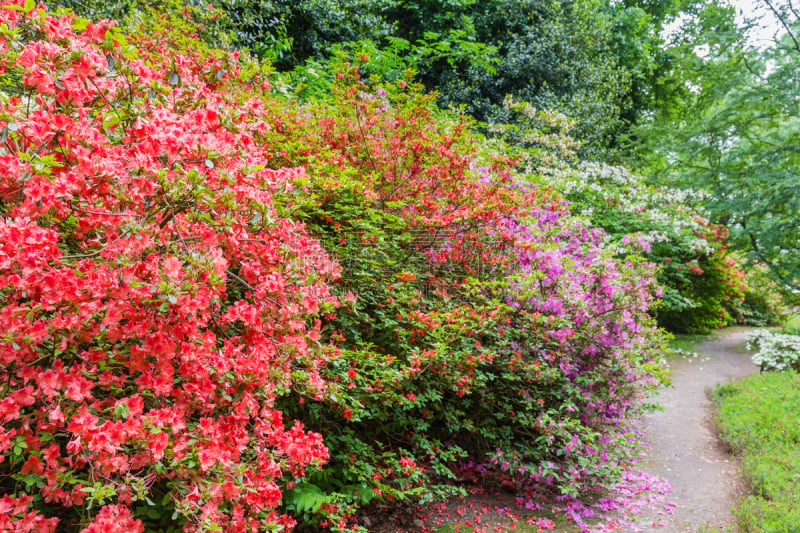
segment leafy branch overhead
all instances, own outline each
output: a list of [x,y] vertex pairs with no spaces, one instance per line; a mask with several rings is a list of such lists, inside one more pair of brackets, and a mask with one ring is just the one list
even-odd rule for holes
[[800,122],[797,110],[798,91],[796,73],[800,58],[794,29],[798,20],[790,5],[768,1],[770,11],[778,16],[784,34],[765,48],[754,48],[745,41],[741,32],[733,36],[739,38],[709,49],[711,53],[701,62],[692,67],[696,90],[684,103],[684,113],[675,119],[656,124],[651,133],[643,133],[642,138],[649,140],[648,149],[643,154],[659,180],[701,188],[710,195],[706,205],[715,221],[728,227],[734,245],[744,252],[752,264],[766,266],[788,294],[797,293],[800,276],[800,243],[796,235],[797,222],[800,218],[800,199],[796,193],[800,182],[796,171],[800,149]]

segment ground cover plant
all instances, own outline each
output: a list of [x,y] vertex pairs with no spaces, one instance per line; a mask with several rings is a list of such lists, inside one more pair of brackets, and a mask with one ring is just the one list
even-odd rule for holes
[[472,133],[465,119],[436,111],[432,99],[404,79],[386,86],[359,78],[359,63],[339,65],[334,95],[323,101],[303,104],[272,94],[266,68],[202,44],[190,9],[132,19],[127,32],[19,0],[0,7],[0,166],[0,321],[5,325],[1,345],[0,528],[13,531],[278,531],[292,528],[354,530],[360,507],[429,501],[460,491],[455,478],[490,476],[515,489],[542,485],[567,498],[622,477],[637,447],[624,423],[640,409],[636,399],[659,382],[658,356],[664,344],[647,312],[654,290],[652,265],[634,259],[620,262],[604,245],[604,234],[574,218],[561,197],[516,177],[510,160]]
[[796,504],[800,466],[797,450],[800,439],[797,422],[800,411],[800,376],[793,370],[781,372],[764,372],[736,382],[719,386],[714,392],[713,397],[717,410],[717,422],[722,436],[741,457],[742,472],[750,487],[750,494],[744,498],[735,509],[739,527],[744,531],[772,533],[794,531],[800,528],[800,513]]
[[760,366],[762,370],[782,370],[791,369],[797,371],[800,367],[800,335],[795,331],[790,330],[786,332],[763,330],[756,330],[748,335],[747,349],[756,351],[752,358],[754,363]]

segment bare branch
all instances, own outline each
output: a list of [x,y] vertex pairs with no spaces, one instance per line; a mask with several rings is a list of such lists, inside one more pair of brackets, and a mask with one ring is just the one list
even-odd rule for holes
[[792,12],[796,19],[796,21],[794,22],[800,21],[800,15],[793,5],[792,0],[787,0],[789,8]]
[[227,274],[242,284],[247,288],[252,291],[255,292],[255,288],[254,288],[246,281],[242,278],[235,274],[231,271],[226,269],[226,274]]
[[763,0],[774,14],[779,21],[785,29],[787,33],[792,40],[794,44],[794,48],[800,53],[800,44],[798,40],[792,31],[790,24],[786,21],[783,15],[773,4],[770,0]]

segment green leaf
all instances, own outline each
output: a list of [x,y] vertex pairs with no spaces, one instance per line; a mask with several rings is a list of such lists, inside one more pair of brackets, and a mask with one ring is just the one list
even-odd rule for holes
[[316,485],[306,483],[297,485],[294,489],[286,492],[287,496],[287,501],[291,503],[297,513],[302,514],[308,512],[315,512],[319,510],[323,504],[331,498],[323,492],[321,488]]
[[78,32],[82,32],[88,27],[90,20],[83,17],[76,16],[73,21],[72,28]]
[[114,408],[114,416],[119,419],[127,419],[129,415],[130,411],[128,405],[124,403],[118,403]]

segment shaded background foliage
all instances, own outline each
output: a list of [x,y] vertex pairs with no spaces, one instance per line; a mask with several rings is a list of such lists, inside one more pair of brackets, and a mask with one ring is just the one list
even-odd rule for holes
[[[263,57],[269,57],[280,72],[324,63],[336,49],[345,48],[356,51],[362,48],[373,50],[372,71],[390,79],[407,68],[415,71],[427,90],[439,93],[439,106],[458,106],[482,122],[505,122],[511,119],[501,105],[508,95],[541,108],[567,113],[577,122],[573,134],[583,142],[582,156],[611,158],[626,137],[630,127],[663,108],[685,90],[679,70],[674,67],[672,46],[659,35],[666,22],[679,13],[697,13],[705,3],[676,0],[611,3],[601,0],[541,2],[533,0],[493,0],[485,2],[470,0],[363,0],[356,2],[333,0],[220,0],[212,3],[228,16],[215,22],[230,35],[230,42]],[[118,1],[99,4],[68,0],[60,3],[92,17],[124,15],[135,3]],[[192,0],[188,3],[200,8],[202,3]]]

